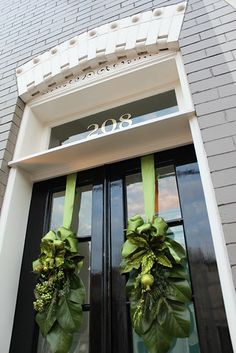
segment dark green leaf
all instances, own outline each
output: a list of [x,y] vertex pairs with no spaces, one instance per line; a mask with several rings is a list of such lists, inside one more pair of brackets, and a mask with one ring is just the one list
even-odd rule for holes
[[57,311],[57,320],[63,330],[64,331],[70,333],[78,331],[80,327],[82,320],[82,308],[80,304],[71,302],[67,297],[63,297]]
[[169,334],[173,336],[178,337],[184,338],[189,336],[190,328],[190,315],[189,311],[186,307],[186,306],[181,303],[173,302],[175,301],[166,300],[165,303],[167,307],[168,311],[168,312],[162,325],[163,329]]
[[71,289],[68,297],[70,301],[80,304],[82,304],[84,303],[85,295],[85,289],[83,285],[79,288],[75,289]]
[[171,262],[165,255],[161,254],[160,255],[156,255],[156,261],[163,266],[168,267],[172,267],[172,263]]
[[150,328],[146,333],[142,335],[142,337],[147,348],[149,353],[167,353],[171,345],[172,339],[172,337],[167,334],[157,323],[155,319]]
[[163,298],[158,299],[160,300],[155,301],[155,303],[151,311],[151,316],[152,314],[153,319],[157,319],[157,322],[160,324],[158,325],[162,325],[168,312],[167,306],[164,303],[164,302]]
[[76,289],[81,287],[81,281],[79,277],[74,273],[72,273],[69,275],[70,285],[71,289]]
[[180,266],[174,266],[173,268],[168,270],[167,272],[166,270],[166,276],[169,277],[179,279],[187,279],[189,277],[188,274],[187,270]]
[[47,336],[47,340],[50,346],[50,348],[52,353],[68,353],[72,343],[72,335],[68,333],[64,332],[58,323],[56,323],[53,327],[52,329]]
[[150,327],[154,319],[154,318],[151,313],[150,308],[150,296],[146,295],[144,299],[144,301],[142,305],[140,305],[140,300],[138,303],[134,302],[131,302],[131,316],[133,324],[133,326],[136,332],[140,335],[144,334]]
[[37,313],[36,317],[36,321],[40,328],[40,330],[43,336],[45,337],[52,327],[56,320],[56,302],[54,297],[51,302],[47,310],[41,313]]
[[176,263],[180,263],[182,260],[186,258],[186,253],[184,248],[177,242],[171,239],[168,239],[168,241],[166,241],[166,244],[169,250],[171,255],[174,259]]
[[128,256],[134,252],[134,251],[138,249],[138,246],[130,242],[128,238],[123,245],[122,250],[122,257],[124,257],[124,258]]
[[154,254],[151,251],[149,252],[142,257],[142,272],[140,273],[145,274],[149,272],[150,272],[150,271],[153,266],[154,262],[153,258],[155,258]]
[[185,303],[191,300],[191,289],[189,284],[187,280],[176,281],[172,280],[173,281],[169,281],[169,285],[167,297],[172,300],[178,301],[184,303]]
[[133,269],[138,269],[140,267],[141,263],[141,258],[138,258],[133,260],[129,259],[126,259],[122,260],[121,264],[120,265],[120,271],[121,273],[125,273],[129,272]]

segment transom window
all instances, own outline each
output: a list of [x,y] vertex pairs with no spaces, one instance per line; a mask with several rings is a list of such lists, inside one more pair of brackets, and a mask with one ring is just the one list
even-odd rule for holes
[[178,108],[175,90],[171,90],[166,92],[121,106],[83,118],[52,128],[49,148],[65,145],[72,142],[84,140],[97,137],[111,132],[125,129],[135,125],[151,121],[157,119],[162,116],[177,112]]

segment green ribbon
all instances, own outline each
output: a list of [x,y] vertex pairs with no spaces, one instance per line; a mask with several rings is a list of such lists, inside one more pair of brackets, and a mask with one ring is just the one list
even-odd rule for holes
[[154,157],[153,155],[149,155],[141,158],[141,170],[143,185],[144,198],[144,202],[145,214],[147,222],[152,222],[153,218],[155,214],[155,170]]
[[70,229],[72,221],[73,212],[75,196],[76,183],[76,179],[77,175],[75,172],[74,174],[68,175],[67,178],[66,186],[65,199],[64,208],[63,223],[63,227]]

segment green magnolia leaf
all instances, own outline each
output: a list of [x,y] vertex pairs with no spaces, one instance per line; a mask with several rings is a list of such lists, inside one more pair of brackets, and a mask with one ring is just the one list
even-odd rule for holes
[[186,258],[186,252],[184,248],[177,242],[169,238],[167,242],[166,240],[166,244],[169,250],[171,255],[174,259],[176,263],[180,263],[182,260]]
[[191,295],[192,295],[190,286],[187,280],[175,281],[171,280],[173,281],[169,281],[169,284],[167,298],[173,300],[185,303],[191,300]]
[[141,216],[137,215],[133,217],[128,220],[128,225],[126,234],[129,235],[130,233],[134,233],[136,231],[137,227],[141,226],[144,222]]
[[156,320],[155,320],[148,331],[142,335],[145,345],[147,348],[149,353],[167,353],[170,348],[172,341],[172,337],[165,332],[165,330],[159,325],[158,324]]
[[165,255],[161,254],[160,255],[156,255],[156,259],[157,263],[161,264],[163,266],[168,267],[172,267],[172,263],[171,262]]
[[84,258],[84,256],[80,256],[77,252],[77,254],[73,254],[68,256],[68,260],[69,259],[75,263],[76,264],[81,262]]
[[123,258],[127,257],[131,254],[138,249],[138,246],[132,243],[131,243],[129,239],[127,239],[123,245],[122,250],[122,256]]
[[50,346],[51,352],[54,353],[68,353],[72,343],[72,336],[70,333],[66,333],[60,326],[57,322],[55,324],[52,329],[46,337],[47,340]]
[[147,251],[146,249],[145,249],[140,250],[139,248],[139,250],[135,252],[132,254],[131,255],[127,260],[133,261],[139,259],[141,263],[142,258]]
[[130,311],[134,329],[139,335],[142,335],[149,330],[154,319],[151,313],[150,308],[150,297],[147,295],[138,302],[134,301],[131,301]]
[[167,231],[168,227],[167,223],[165,222],[163,218],[159,217],[155,217],[153,221],[153,225],[152,223],[153,228],[155,228],[156,232],[156,236],[165,236]]
[[166,276],[171,278],[182,279],[188,279],[188,274],[187,270],[180,266],[174,266],[173,268],[168,270],[167,272],[166,270]]
[[54,297],[51,302],[47,310],[41,313],[37,313],[36,317],[36,321],[40,328],[42,335],[45,337],[51,329],[56,320],[56,298]]
[[131,305],[130,309],[131,314],[132,322],[134,329],[138,335],[142,335],[143,331],[144,310],[144,304],[143,299],[141,299],[137,302],[139,303],[132,302]]
[[72,289],[76,289],[81,287],[81,281],[79,277],[74,273],[70,273],[69,276],[70,284],[70,288]]
[[69,333],[75,332],[79,330],[82,320],[82,308],[80,304],[72,302],[66,297],[63,297],[59,306],[57,312],[57,320],[62,329],[66,332]]
[[142,260],[143,256],[146,252],[146,250],[141,250],[131,254],[131,256],[124,259],[122,261],[120,265],[120,271],[121,273],[125,273],[129,272],[133,269],[137,269],[140,267]]
[[155,318],[159,324],[160,325],[162,325],[168,312],[167,306],[165,305],[164,300],[165,299],[161,298],[157,300],[156,300],[151,311],[151,314],[154,320]]
[[70,290],[70,292],[68,296],[69,300],[76,303],[81,304],[85,303],[84,302],[85,296],[85,290],[84,285],[81,285],[81,287],[73,290]]
[[151,268],[153,267],[155,255],[151,252],[146,253],[148,254],[143,255],[142,260],[142,271],[141,273],[142,275],[147,273],[150,272]]
[[126,291],[127,295],[131,300],[131,301],[135,299],[132,299],[132,293],[134,289],[135,279],[136,279],[135,277],[131,277],[131,276],[130,274],[128,281],[126,283]]
[[167,333],[175,337],[182,337],[180,338],[188,337],[190,332],[190,315],[189,311],[185,305],[181,303],[175,302],[176,301],[165,300],[165,304],[166,304],[168,310],[168,314],[167,314],[163,323],[162,326],[166,333]]
[[125,273],[129,272],[134,269],[138,269],[140,267],[141,263],[141,258],[138,258],[133,260],[129,259],[126,259],[122,260],[122,261],[120,265],[120,271],[121,273]]

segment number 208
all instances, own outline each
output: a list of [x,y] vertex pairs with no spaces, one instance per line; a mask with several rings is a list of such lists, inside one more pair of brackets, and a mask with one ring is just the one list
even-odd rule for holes
[[[132,115],[128,113],[125,113],[119,117],[118,122],[115,119],[111,118],[106,120],[99,126],[100,125],[96,123],[90,124],[87,128],[87,130],[92,129],[89,133],[87,137],[88,138],[92,136],[97,136],[99,133],[99,129],[101,129],[102,134],[105,134],[113,131],[117,129],[118,126],[118,129],[128,128],[128,127],[132,126],[132,119],[131,121]],[[108,131],[107,128],[109,125],[110,129]]]

